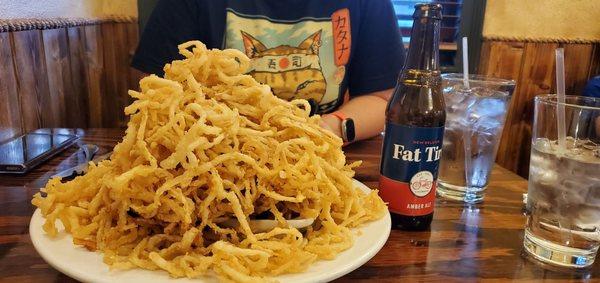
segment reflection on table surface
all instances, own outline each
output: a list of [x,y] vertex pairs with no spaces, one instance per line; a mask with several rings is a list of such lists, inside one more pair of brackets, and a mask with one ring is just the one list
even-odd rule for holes
[[74,136],[76,136],[77,131],[70,129],[57,128],[55,129],[39,129],[31,132],[23,136],[17,137],[7,141],[0,143],[0,164],[21,164],[36,158],[50,150],[58,148],[66,142],[72,140]]

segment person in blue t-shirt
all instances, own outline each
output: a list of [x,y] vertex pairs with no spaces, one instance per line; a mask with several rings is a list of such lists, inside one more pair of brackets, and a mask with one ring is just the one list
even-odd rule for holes
[[[140,42],[132,63],[133,67],[147,74],[163,75],[163,65],[173,60],[181,58],[177,51],[177,45],[190,40],[200,40],[210,48],[233,48],[243,51],[252,60],[252,67],[249,73],[258,81],[269,85],[278,97],[289,100],[297,98],[307,99],[315,112],[322,115],[322,124],[349,143],[354,139],[349,131],[354,130],[356,140],[375,136],[383,130],[385,109],[404,61],[404,50],[391,0],[357,0],[335,1],[311,0],[233,0],[227,1],[205,0],[161,0],[154,10],[141,37]],[[342,127],[342,120],[352,119],[353,123],[343,123],[347,127]],[[354,124],[353,129],[348,129],[350,124]]]
[[593,97],[597,97],[600,98],[600,76],[596,76],[589,80],[584,89],[583,94],[585,96]]
[[[583,91],[584,96],[600,98],[600,76],[596,76],[589,80],[585,87]],[[600,139],[600,116],[595,117],[595,128],[597,139]],[[600,106],[600,105],[596,105],[596,106]]]

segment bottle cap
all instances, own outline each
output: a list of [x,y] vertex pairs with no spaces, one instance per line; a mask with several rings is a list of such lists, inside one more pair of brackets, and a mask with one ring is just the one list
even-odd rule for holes
[[441,4],[420,3],[413,6],[415,7],[415,11],[413,15],[414,20],[415,19],[420,18],[430,18],[440,20],[442,19],[442,10],[443,8]]

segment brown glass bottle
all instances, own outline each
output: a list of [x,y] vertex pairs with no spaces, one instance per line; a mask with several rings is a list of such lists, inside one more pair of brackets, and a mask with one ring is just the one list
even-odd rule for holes
[[441,85],[441,77],[439,69],[439,38],[442,9],[441,4],[416,4],[414,18],[407,58],[393,95],[386,109],[386,126],[382,156],[379,187],[382,198],[388,203],[394,227],[407,230],[425,230],[429,228],[433,217],[433,208],[435,200],[435,191],[443,138],[443,132],[446,114]]

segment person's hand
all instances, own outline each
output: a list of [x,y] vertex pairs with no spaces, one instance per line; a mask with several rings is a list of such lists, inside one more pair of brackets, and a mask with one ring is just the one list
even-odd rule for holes
[[331,131],[333,133],[337,136],[341,138],[342,135],[341,130],[341,123],[340,119],[335,116],[329,114],[325,114],[321,116],[320,126],[327,130]]

